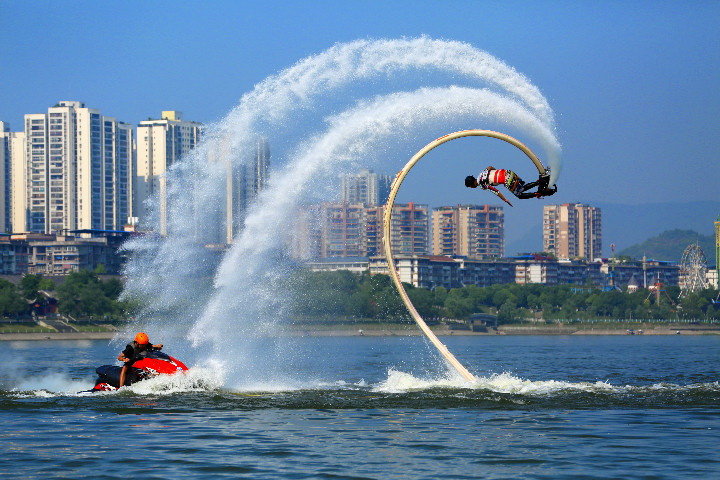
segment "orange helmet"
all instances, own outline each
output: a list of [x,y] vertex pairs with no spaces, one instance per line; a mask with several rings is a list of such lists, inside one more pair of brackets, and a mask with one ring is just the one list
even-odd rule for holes
[[149,339],[147,334],[143,332],[139,332],[135,337],[134,341],[139,344],[142,345],[147,344],[149,343]]

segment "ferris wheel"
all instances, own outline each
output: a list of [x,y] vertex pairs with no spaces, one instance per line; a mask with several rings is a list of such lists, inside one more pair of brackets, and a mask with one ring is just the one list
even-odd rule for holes
[[683,253],[680,265],[681,296],[687,296],[689,293],[708,288],[707,275],[707,259],[699,244],[694,244],[687,247]]

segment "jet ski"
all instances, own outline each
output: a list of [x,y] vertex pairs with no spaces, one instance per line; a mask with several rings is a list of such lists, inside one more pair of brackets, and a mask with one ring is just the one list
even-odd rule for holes
[[[158,350],[154,350],[146,353],[144,357],[134,362],[126,374],[125,384],[130,385],[160,375],[170,375],[187,371],[188,367],[180,361]],[[119,389],[119,382],[122,367],[113,365],[102,365],[95,370],[98,375],[95,385],[91,391],[110,391]]]

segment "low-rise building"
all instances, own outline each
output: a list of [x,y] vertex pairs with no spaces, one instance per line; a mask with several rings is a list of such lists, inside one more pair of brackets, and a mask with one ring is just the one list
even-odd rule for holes
[[[537,255],[507,258],[487,259],[469,259],[465,257],[430,256],[404,256],[400,255],[395,258],[396,265],[401,281],[409,283],[417,287],[430,288],[441,286],[448,289],[471,285],[482,287],[506,283],[561,285],[587,285],[602,288],[613,286],[624,288],[635,279],[642,278],[644,274],[648,279],[646,286],[659,282],[667,286],[678,286],[679,268],[675,263],[654,261],[627,263],[613,266],[608,260],[590,262],[583,260],[559,260]],[[389,273],[385,256],[370,257],[369,268],[371,274]]]
[[13,275],[36,274],[48,276],[66,275],[71,272],[83,270],[96,270],[99,266],[107,274],[120,274],[124,258],[118,252],[122,243],[131,232],[80,230],[73,232],[78,235],[60,235],[36,233],[17,234],[0,237],[0,275]]
[[332,271],[345,270],[360,274],[368,271],[369,265],[369,261],[367,257],[350,257],[346,258],[323,258],[305,262],[305,267],[313,271]]

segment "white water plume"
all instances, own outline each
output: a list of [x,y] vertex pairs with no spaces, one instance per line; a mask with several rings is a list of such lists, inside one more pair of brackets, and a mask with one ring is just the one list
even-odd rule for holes
[[401,70],[417,71],[430,70],[454,73],[495,85],[508,94],[516,97],[544,123],[552,125],[554,121],[553,113],[547,101],[536,87],[524,76],[493,56],[466,43],[421,37],[414,39],[388,40],[362,40],[338,44],[320,54],[306,58],[277,75],[268,78],[257,85],[253,91],[243,96],[239,105],[231,112],[223,123],[230,128],[220,129],[236,137],[235,126],[252,128],[252,123],[261,120],[265,122],[282,122],[286,117],[288,111],[304,108],[313,108],[315,99],[347,84],[365,79],[389,76]]
[[279,247],[283,237],[282,232],[291,228],[291,216],[298,202],[309,187],[318,188],[319,170],[332,170],[342,163],[351,162],[358,158],[367,158],[382,140],[390,137],[407,135],[411,130],[455,117],[464,117],[469,115],[490,117],[521,128],[545,144],[549,151],[558,146],[551,132],[530,113],[512,100],[489,91],[452,87],[450,88],[422,89],[415,92],[402,92],[375,99],[330,119],[328,131],[308,141],[283,169],[277,172],[269,187],[261,196],[253,211],[246,220],[244,229],[220,267],[216,279],[217,292],[205,313],[193,330],[193,338],[206,338],[214,334],[214,341],[222,350],[226,350],[224,338],[239,327],[233,320],[236,310],[263,307],[263,302],[259,302],[258,290],[249,287],[259,284],[273,284],[277,282],[267,264],[267,254]]
[[[201,147],[168,172],[169,200],[168,236],[150,237],[127,245],[133,255],[127,269],[127,291],[154,301],[140,317],[142,323],[154,322],[156,327],[186,332],[196,345],[209,341],[217,359],[226,358],[243,365],[244,374],[269,364],[267,353],[247,346],[256,338],[275,332],[277,319],[286,315],[286,295],[278,286],[289,271],[282,252],[296,206],[309,197],[333,199],[339,172],[371,166],[383,152],[403,147],[403,157],[384,158],[383,171],[397,171],[422,143],[416,138],[406,152],[406,140],[419,132],[450,133],[447,126],[461,124],[468,128],[484,128],[489,124],[502,124],[541,144],[555,176],[559,170],[559,143],[555,136],[552,110],[540,93],[525,77],[492,56],[465,43],[421,38],[416,39],[360,41],[337,45],[259,83],[222,122],[210,128]],[[273,152],[269,184],[234,234],[233,244],[218,266],[204,244],[223,237],[227,174],[247,162],[257,137],[266,137]],[[405,92],[410,79],[423,72],[420,88]],[[436,74],[442,82],[451,76],[452,85],[429,85]],[[214,276],[214,285],[201,280]]]
[[622,390],[605,382],[571,382],[552,380],[533,381],[517,377],[511,373],[494,374],[488,377],[480,377],[470,383],[453,372],[449,372],[449,376],[429,379],[418,378],[411,374],[390,368],[386,379],[373,388],[374,392],[393,393],[401,393],[438,388],[460,388],[476,390],[486,390],[498,393],[528,396],[543,396],[565,391],[596,392],[616,392]]

